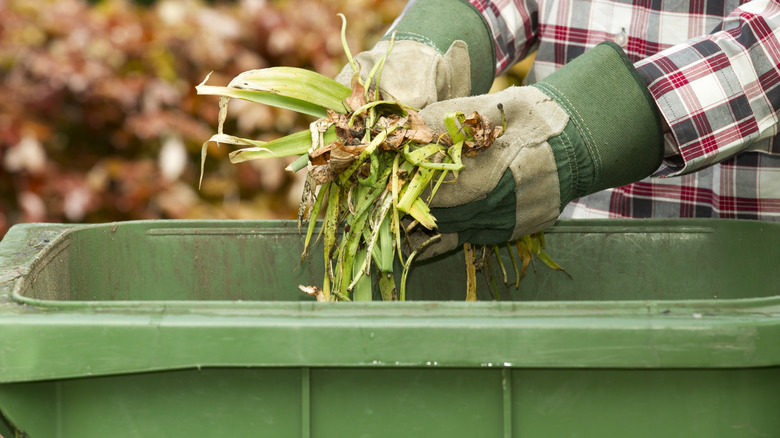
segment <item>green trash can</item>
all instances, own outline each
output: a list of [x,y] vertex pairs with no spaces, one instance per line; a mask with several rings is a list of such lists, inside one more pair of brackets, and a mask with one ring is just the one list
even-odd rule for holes
[[146,221],[93,225],[26,224],[14,226],[0,243],[0,412],[18,435],[34,438],[99,437],[471,437],[598,438],[780,436],[780,224],[751,221],[699,220],[562,220],[546,233],[548,252],[573,278],[543,267],[531,271],[519,286],[500,286],[501,301],[493,301],[483,279],[479,302],[465,303],[465,265],[460,251],[418,264],[410,274],[406,292],[411,302],[316,303],[296,286],[319,283],[323,272],[316,260],[300,266],[302,239],[292,221]]

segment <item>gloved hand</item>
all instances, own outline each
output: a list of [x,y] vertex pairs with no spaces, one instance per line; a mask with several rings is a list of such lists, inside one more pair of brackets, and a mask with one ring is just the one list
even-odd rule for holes
[[[423,108],[432,102],[488,92],[494,78],[496,59],[493,37],[488,24],[478,9],[465,0],[417,0],[408,4],[403,14],[394,24],[388,35],[373,48],[354,57],[359,66],[361,78],[365,78],[374,66],[387,52],[391,35],[395,35],[395,42],[381,73],[378,86],[384,99],[397,101],[415,108]],[[342,84],[351,87],[354,74],[352,67],[348,64],[335,79]]]
[[[603,43],[580,56],[540,82],[531,86],[513,87],[495,94],[449,100],[429,105],[420,113],[433,129],[444,130],[443,119],[445,114],[458,111],[468,114],[474,111],[496,123],[502,119],[497,105],[502,103],[507,121],[507,131],[476,158],[464,158],[465,167],[454,184],[441,186],[431,205],[431,213],[436,217],[441,239],[421,252],[417,258],[428,258],[457,247],[466,242],[477,244],[497,244],[542,230],[553,224],[566,204],[573,199],[605,189],[635,182],[651,174],[661,163],[663,151],[660,116],[647,88],[624,53],[616,44]],[[427,239],[420,233],[411,235],[411,248]]]
[[[470,95],[471,89],[470,75],[462,73],[470,71],[468,49],[465,42],[460,40],[454,41],[445,54],[441,54],[434,48],[426,44],[411,40],[402,40],[395,42],[379,76],[379,90],[383,100],[394,100],[416,108],[422,108],[431,103],[443,100]],[[373,67],[386,55],[390,42],[386,40],[380,42],[370,50],[357,54],[354,58],[360,69],[361,79],[365,79]],[[351,88],[354,75],[351,65],[347,64],[334,80]]]

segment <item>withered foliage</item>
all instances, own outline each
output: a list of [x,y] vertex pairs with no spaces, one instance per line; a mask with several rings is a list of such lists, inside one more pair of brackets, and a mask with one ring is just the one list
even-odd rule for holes
[[[442,131],[435,131],[426,124],[424,118],[413,109],[394,104],[379,104],[378,107],[386,105],[389,112],[380,116],[371,128],[367,128],[367,111],[356,112],[366,106],[365,91],[358,83],[346,103],[353,110],[345,115],[328,110],[327,122],[335,127],[338,139],[328,144],[322,145],[309,153],[309,171],[316,184],[324,184],[333,180],[353,163],[368,146],[368,142],[383,131],[391,133],[376,147],[379,152],[394,151],[399,153],[406,144],[424,145],[433,143],[448,147],[454,143],[449,133]],[[461,120],[461,130],[466,132],[468,139],[464,143],[462,156],[473,157],[490,146],[503,131],[503,126],[493,126],[492,122],[475,111]],[[429,157],[432,162],[441,161],[442,153]],[[367,170],[358,172],[358,176],[367,176]]]
[[474,157],[481,151],[490,146],[496,138],[497,138],[503,133],[503,126],[492,126],[491,122],[477,113],[478,112],[474,112],[464,118],[466,119],[462,122],[463,129],[468,129],[473,137],[473,140],[468,140],[464,142],[463,156],[470,157]]

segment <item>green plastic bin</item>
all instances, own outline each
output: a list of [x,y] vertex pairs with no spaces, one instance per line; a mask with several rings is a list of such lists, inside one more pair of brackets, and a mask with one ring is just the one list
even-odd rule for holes
[[412,302],[316,303],[296,287],[321,282],[322,272],[316,261],[299,266],[302,239],[292,221],[146,221],[91,225],[26,224],[14,226],[0,243],[0,409],[6,421],[5,433],[34,438],[97,437],[432,437],[639,438],[780,436],[780,224],[751,221],[685,220],[561,221],[547,232],[548,252],[573,278],[539,265],[517,287],[500,287],[501,302],[491,300],[486,284],[480,284],[480,303],[465,303],[465,269],[461,252],[418,264],[410,274],[407,293]]

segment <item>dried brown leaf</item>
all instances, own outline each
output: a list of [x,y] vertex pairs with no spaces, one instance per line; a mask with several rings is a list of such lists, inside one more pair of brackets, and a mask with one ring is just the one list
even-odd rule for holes
[[332,171],[336,173],[340,173],[347,169],[358,157],[361,151],[365,149],[366,145],[356,146],[346,146],[342,143],[338,142],[331,143],[330,159],[328,164]]
[[407,123],[407,117],[396,115],[391,115],[389,116],[381,116],[377,121],[375,126],[381,129],[385,129],[394,127],[403,126]]
[[420,129],[427,126],[424,119],[417,111],[408,108],[407,113],[407,118],[409,122],[409,129]]
[[481,148],[477,147],[476,143],[472,141],[465,141],[462,151],[462,156],[466,157],[470,157],[472,158],[477,156]]
[[329,122],[337,124],[343,115],[344,114],[338,113],[330,109],[326,109],[327,115],[327,119]]
[[364,150],[365,150],[368,145],[366,144],[358,144],[356,145],[341,145],[340,148],[341,149],[349,153],[354,155],[356,157]]
[[[408,173],[409,172],[404,169],[399,169],[397,173],[398,181],[398,187],[403,187],[403,186],[408,179],[409,175]],[[393,189],[392,184],[393,186],[393,178],[389,178],[389,180],[387,186],[388,191],[392,191]]]
[[474,157],[481,151],[490,147],[494,140],[502,133],[502,127],[493,127],[491,121],[474,111],[466,117],[462,124],[464,130],[469,133],[473,140],[464,142],[463,156],[470,157]]
[[406,140],[406,130],[395,130],[392,134],[388,136],[385,140],[379,147],[383,150],[395,150],[400,149]]
[[321,165],[311,166],[309,170],[309,174],[314,182],[318,185],[321,185],[332,181],[336,179],[336,173],[333,172],[327,163],[326,165]]
[[307,294],[315,297],[318,302],[326,302],[327,300],[322,290],[316,286],[298,285],[298,289]]
[[408,140],[414,141],[418,143],[425,144],[432,143],[435,137],[435,133],[432,129],[427,126],[423,126],[415,129],[411,129],[405,130],[405,135]]
[[355,81],[352,93],[345,101],[348,107],[353,111],[356,110],[367,104],[365,97],[365,89],[362,85]]
[[327,164],[330,158],[330,154],[332,147],[332,143],[327,145],[326,145],[319,148],[309,154],[309,162],[313,165],[318,166]]

